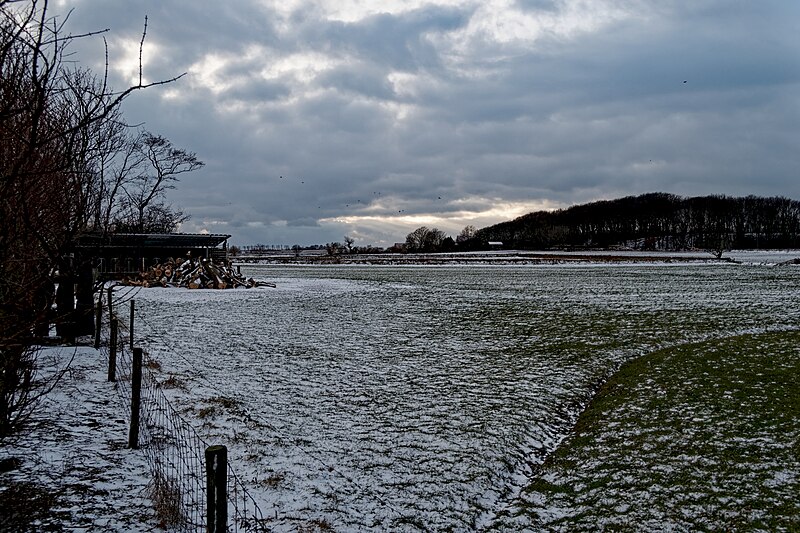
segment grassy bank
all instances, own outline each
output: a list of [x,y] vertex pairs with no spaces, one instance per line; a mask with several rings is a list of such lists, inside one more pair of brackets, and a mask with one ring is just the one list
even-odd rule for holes
[[800,531],[800,332],[775,332],[709,341],[662,350],[625,365],[602,389],[580,418],[575,431],[545,463],[537,480],[525,490],[509,521],[541,530],[665,530],[701,531],[722,530],[753,531]]

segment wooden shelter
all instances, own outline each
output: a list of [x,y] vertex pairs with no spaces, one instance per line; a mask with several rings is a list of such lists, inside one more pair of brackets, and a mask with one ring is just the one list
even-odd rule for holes
[[84,261],[88,258],[99,279],[112,280],[135,275],[154,265],[165,261],[169,258],[179,259],[188,257],[213,259],[217,263],[227,261],[227,241],[231,235],[221,234],[138,234],[122,233],[102,235],[89,233],[78,237],[72,251]]
[[[55,299],[57,309],[55,319],[57,335],[65,339],[91,334],[95,326],[93,291],[98,281],[118,280],[137,276],[151,266],[171,258],[177,259],[191,257],[212,259],[217,263],[227,262],[227,240],[231,235],[217,234],[113,234],[85,233],[76,238],[64,263],[69,266],[60,270],[55,280],[57,284]],[[43,330],[47,331],[48,325],[44,324]]]

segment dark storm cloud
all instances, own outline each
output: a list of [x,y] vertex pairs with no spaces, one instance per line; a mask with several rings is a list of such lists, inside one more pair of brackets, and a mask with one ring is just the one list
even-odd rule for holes
[[[476,1],[456,8],[427,3],[416,9],[328,18],[322,4],[300,3],[289,8],[267,2],[114,4],[85,0],[75,3],[73,31],[110,27],[112,74],[118,87],[125,84],[114,68],[116,38],[126,37],[135,54],[144,15],[148,13],[148,41],[158,51],[144,67],[149,80],[190,72],[176,84],[135,94],[125,105],[127,117],[195,152],[208,164],[202,171],[186,176],[169,198],[194,216],[190,228],[232,232],[238,242],[326,242],[351,232],[398,241],[416,224],[396,218],[409,215],[456,216],[460,212],[479,213],[501,203],[549,201],[564,204],[658,190],[682,194],[754,194],[800,196],[796,173],[800,160],[794,143],[800,122],[800,48],[793,25],[800,15],[800,5],[788,2],[594,2],[581,19],[581,5],[567,1],[517,0],[515,13],[503,14],[509,8]],[[528,16],[554,21],[537,33],[514,26]],[[102,57],[102,42],[79,43],[81,57]],[[384,223],[333,222],[356,216],[384,216]],[[494,16],[506,17],[498,27],[484,25]],[[471,222],[457,218],[452,227]]]

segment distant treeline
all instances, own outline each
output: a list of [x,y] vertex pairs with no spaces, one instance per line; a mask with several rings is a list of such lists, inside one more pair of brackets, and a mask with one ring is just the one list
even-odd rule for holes
[[502,242],[504,248],[541,249],[559,247],[605,247],[624,246],[641,249],[662,249],[675,250],[695,248],[718,250],[726,249],[789,248],[800,247],[800,202],[782,197],[731,197],[720,195],[687,198],[665,193],[652,193],[613,200],[599,201],[558,210],[533,212],[513,220],[477,230],[469,243],[470,248],[484,248],[491,242]]

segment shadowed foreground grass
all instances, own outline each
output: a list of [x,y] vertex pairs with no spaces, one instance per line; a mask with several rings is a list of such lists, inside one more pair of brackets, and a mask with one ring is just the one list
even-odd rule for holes
[[536,481],[525,489],[509,521],[527,529],[572,531],[605,529],[626,531],[655,530],[701,531],[724,530],[749,531],[800,531],[800,340],[800,332],[772,332],[703,342],[658,351],[625,365],[601,390],[577,423],[576,430],[544,464]]

